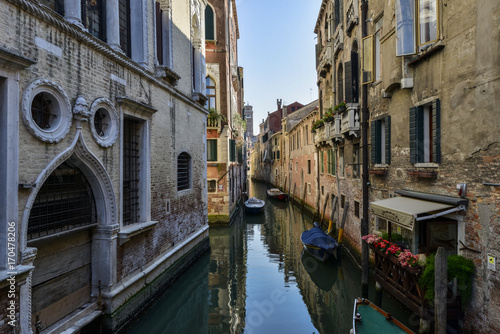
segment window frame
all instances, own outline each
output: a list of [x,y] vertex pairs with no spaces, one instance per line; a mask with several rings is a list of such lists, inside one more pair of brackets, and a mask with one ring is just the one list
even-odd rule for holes
[[[218,140],[216,139],[209,139],[211,138],[207,139],[207,161],[211,162],[215,162],[218,161]],[[214,149],[215,151],[215,152],[213,151]]]
[[[215,11],[210,4],[207,4],[206,8],[205,9],[205,40],[208,41],[216,41],[216,16]],[[209,22],[210,24],[207,14],[207,9],[210,9],[212,14],[212,29],[209,29]],[[208,36],[209,30],[211,30],[212,36]],[[209,37],[213,37],[214,38],[209,38]]]
[[[192,159],[190,153],[183,151],[177,155],[177,191],[180,192],[191,190],[192,186]],[[187,181],[182,181],[182,184],[180,179],[181,175],[181,171],[182,172],[186,173],[187,177]],[[180,160],[181,158],[185,158],[185,162]],[[186,165],[181,165],[181,162]]]
[[372,121],[370,126],[371,136],[371,163],[375,165],[376,164],[391,164],[391,119],[390,115],[385,117],[377,120]]
[[441,131],[440,108],[440,99],[436,99],[428,103],[424,103],[420,105],[410,108],[410,127],[409,131],[410,139],[410,161],[412,164],[425,163],[441,163]]

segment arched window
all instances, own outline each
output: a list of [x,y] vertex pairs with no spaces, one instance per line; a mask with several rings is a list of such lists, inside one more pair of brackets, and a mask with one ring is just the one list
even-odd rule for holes
[[206,79],[206,95],[208,99],[206,103],[207,103],[206,107],[208,109],[212,108],[216,109],[216,88],[214,80],[213,81],[211,77],[207,76]]
[[178,162],[177,171],[178,169],[177,180],[177,187],[178,191],[185,190],[190,188],[190,184],[191,174],[190,176],[191,168],[191,158],[189,154],[183,151],[178,157],[177,164]]
[[207,4],[205,11],[205,39],[208,40],[215,40],[215,21],[214,12],[211,6]]
[[68,162],[64,162],[49,176],[42,186],[32,206],[28,223],[28,239],[33,239],[85,226],[96,224],[97,220],[95,201],[90,185],[80,169]]

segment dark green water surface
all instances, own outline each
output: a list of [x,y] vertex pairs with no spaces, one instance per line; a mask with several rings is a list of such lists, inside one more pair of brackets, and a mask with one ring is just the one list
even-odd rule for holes
[[[230,227],[210,228],[211,252],[198,260],[181,278],[168,288],[163,296],[125,333],[134,334],[142,333],[153,334],[159,333],[180,334],[211,333],[305,334],[318,333],[324,334],[348,333],[352,327],[353,306],[355,298],[361,296],[361,271],[344,250],[338,260],[321,263],[303,252],[300,236],[303,231],[312,227],[313,219],[302,213],[300,208],[292,203],[272,201],[266,198],[266,185],[251,182],[249,195],[266,200],[265,212],[259,215],[247,216],[240,209],[240,214]],[[374,282],[370,282],[368,298],[413,330],[418,330],[418,318],[403,306],[385,293],[376,293]],[[376,330],[376,334],[384,334]]]

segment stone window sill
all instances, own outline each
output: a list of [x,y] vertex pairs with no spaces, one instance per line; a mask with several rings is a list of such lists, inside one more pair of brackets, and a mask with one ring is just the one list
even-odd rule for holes
[[12,276],[16,276],[15,277],[16,284],[25,280],[30,272],[35,267],[31,266],[22,265],[18,265],[12,270],[8,270],[10,271],[4,270],[0,271],[0,289],[4,289],[3,288],[10,285],[10,282],[6,280]]
[[128,225],[123,227],[118,234],[120,244],[123,244],[129,241],[131,237],[141,234],[154,228],[158,222],[159,221],[150,221],[148,222],[139,223]]

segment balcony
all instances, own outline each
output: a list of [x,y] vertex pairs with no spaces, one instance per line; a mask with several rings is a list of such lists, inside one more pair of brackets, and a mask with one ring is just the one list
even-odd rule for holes
[[318,145],[324,142],[333,141],[340,142],[351,136],[359,137],[360,133],[360,115],[359,104],[347,104],[347,110],[340,114],[336,114],[333,122],[325,122],[325,125],[315,130],[314,139],[314,143]]
[[346,136],[351,136],[358,137],[360,133],[360,115],[359,104],[349,104],[346,112],[342,113],[341,124],[341,133]]

